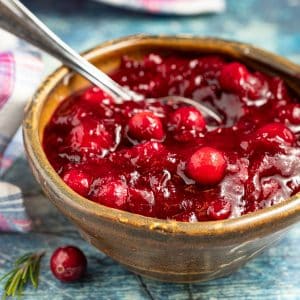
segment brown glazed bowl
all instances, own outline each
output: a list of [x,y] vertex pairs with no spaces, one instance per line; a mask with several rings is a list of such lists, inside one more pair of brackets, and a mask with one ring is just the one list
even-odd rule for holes
[[[280,239],[285,231],[300,219],[300,193],[280,204],[238,218],[221,221],[190,223],[156,219],[110,208],[94,203],[78,195],[65,184],[56,173],[46,158],[41,143],[45,126],[58,104],[67,96],[88,85],[86,81],[77,75],[72,74],[67,68],[62,67],[49,76],[36,93],[26,110],[24,125],[24,140],[29,161],[34,174],[50,201],[66,216],[74,223],[81,233],[84,239],[109,256],[134,272],[164,281],[177,282],[188,282],[208,280],[230,274]],[[164,54],[171,53],[182,53],[199,55],[203,53],[220,53],[238,60],[255,69],[278,75],[285,79],[291,88],[300,95],[300,67],[282,58],[249,45],[216,39],[184,36],[133,36],[105,43],[85,53],[85,57],[104,71],[109,72],[118,66],[122,54],[138,59],[145,54],[153,51]]]

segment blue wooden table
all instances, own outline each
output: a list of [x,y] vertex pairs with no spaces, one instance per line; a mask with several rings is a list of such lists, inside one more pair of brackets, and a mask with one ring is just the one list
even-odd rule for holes
[[[39,189],[34,182],[24,159],[21,158],[6,175],[6,179],[21,184],[26,195],[26,201],[35,225],[34,231],[29,234],[0,234],[0,275],[9,270],[12,260],[24,252],[46,249],[47,254],[42,263],[41,282],[38,290],[27,289],[23,299],[54,300],[69,299],[200,299],[300,299],[300,226],[295,226],[280,243],[249,263],[237,272],[229,277],[199,284],[175,284],[161,283],[134,275],[83,241],[70,223],[62,217],[41,194]],[[228,5],[226,13],[219,15],[210,15],[180,18],[161,16],[153,16],[115,9],[86,0],[46,0],[42,1],[28,0],[25,3],[57,33],[75,49],[84,50],[105,40],[135,33],[167,34],[188,33],[215,36],[249,42],[285,56],[300,63],[300,0],[259,0],[227,1]],[[89,264],[88,273],[82,282],[72,284],[62,284],[55,280],[50,273],[48,265],[51,252],[57,247],[64,244],[76,244],[87,254]],[[46,60],[47,70],[53,69],[53,60]]]

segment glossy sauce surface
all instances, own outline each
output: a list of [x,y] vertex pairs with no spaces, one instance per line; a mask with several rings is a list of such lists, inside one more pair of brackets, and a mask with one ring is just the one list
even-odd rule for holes
[[249,69],[239,62],[232,62],[219,56],[204,56],[196,58],[185,58],[178,56],[164,57],[151,53],[139,62],[124,57],[119,68],[112,75],[113,79],[148,98],[155,98],[170,95],[181,95],[201,102],[219,113],[223,120],[220,126],[193,108],[173,103],[162,103],[155,100],[118,104],[110,97],[96,87],[91,87],[68,98],[58,107],[45,130],[43,143],[46,154],[51,164],[66,183],[79,194],[91,200],[104,205],[148,216],[189,222],[225,219],[242,215],[281,202],[300,190],[300,145],[299,141],[300,125],[300,106],[297,99],[279,77],[272,77]]

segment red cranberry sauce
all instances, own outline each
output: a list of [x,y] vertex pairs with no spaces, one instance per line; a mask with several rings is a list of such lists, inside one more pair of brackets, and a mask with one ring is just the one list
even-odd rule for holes
[[66,99],[56,110],[45,131],[43,144],[48,159],[61,177],[74,191],[95,202],[146,216],[190,222],[225,219],[242,215],[281,202],[300,190],[300,105],[281,79],[251,70],[239,62],[230,62],[219,56],[204,56],[193,59],[176,56],[163,57],[151,53],[140,62],[124,57],[119,68],[112,76],[117,82],[149,98],[155,98],[170,95],[182,95],[199,101],[218,112],[224,121],[220,127],[192,107],[172,103],[164,104],[155,101],[127,102],[117,105],[112,98],[96,87],[91,87]]

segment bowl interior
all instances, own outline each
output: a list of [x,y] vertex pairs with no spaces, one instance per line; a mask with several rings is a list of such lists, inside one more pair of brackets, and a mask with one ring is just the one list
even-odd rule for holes
[[[166,232],[188,235],[199,235],[206,236],[209,240],[212,235],[229,236],[233,238],[237,232],[243,232],[243,240],[258,234],[270,233],[288,226],[300,219],[300,196],[296,195],[286,201],[274,206],[238,218],[221,221],[214,221],[198,223],[187,223],[155,219],[109,208],[89,201],[78,195],[65,185],[50,165],[42,149],[43,132],[53,113],[57,107],[65,98],[90,84],[80,76],[72,73],[66,68],[61,68],[44,81],[27,110],[24,122],[24,132],[25,144],[31,165],[36,173],[40,173],[41,183],[46,183],[63,200],[66,207],[71,206],[77,210],[85,210],[87,214],[96,218],[101,217],[111,220],[118,220],[131,226]],[[239,43],[210,38],[181,37],[139,36],[133,36],[103,44],[85,53],[85,57],[102,70],[109,73],[118,67],[122,56],[126,55],[135,59],[139,59],[148,53],[155,52],[165,55],[175,53],[186,56],[198,56],[202,54],[221,54],[242,62],[254,69],[282,77],[295,92],[300,96],[300,67],[282,58],[251,46]]]

